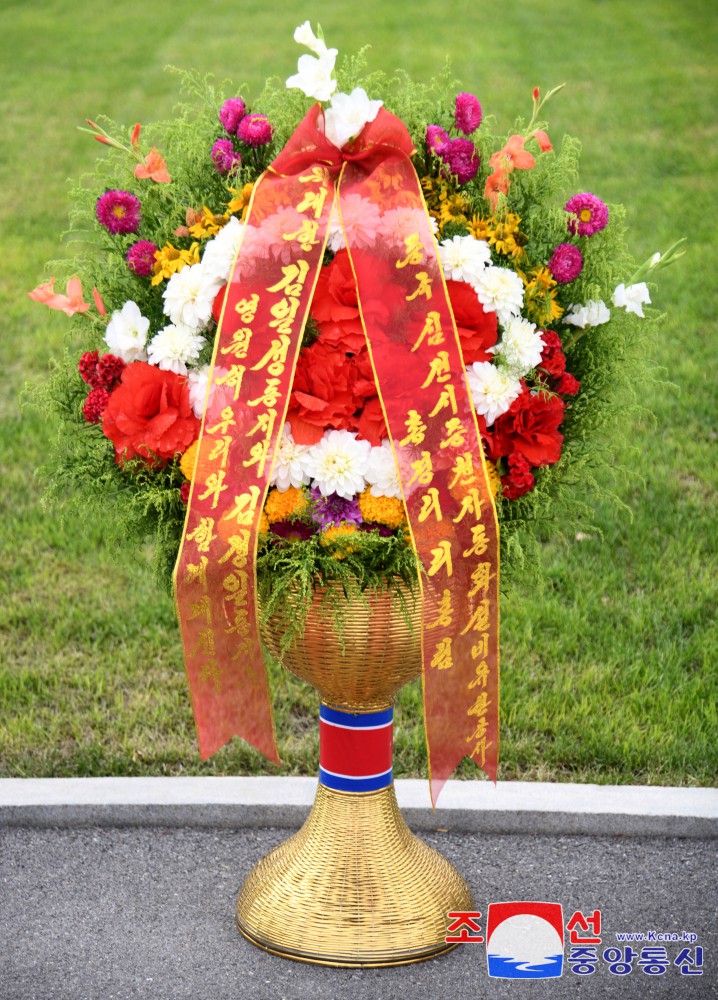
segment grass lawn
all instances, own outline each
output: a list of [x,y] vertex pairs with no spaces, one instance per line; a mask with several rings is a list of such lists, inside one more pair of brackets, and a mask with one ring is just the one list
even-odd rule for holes
[[[0,341],[0,561],[0,776],[278,773],[250,748],[236,739],[206,763],[200,762],[172,604],[152,583],[145,553],[110,554],[103,546],[103,524],[64,523],[39,505],[42,488],[33,471],[41,463],[51,431],[33,409],[19,409],[22,384],[40,380],[65,344],[65,317],[29,302],[25,293],[44,278],[44,261],[58,256],[68,208],[65,179],[88,168],[101,149],[75,127],[103,112],[128,125],[167,116],[176,98],[176,78],[163,70],[167,63],[214,73],[251,100],[268,74],[290,75],[299,53],[291,34],[299,18],[319,19],[330,43],[344,53],[370,42],[370,68],[403,68],[426,81],[450,53],[455,74],[507,128],[516,113],[529,111],[532,87],[569,84],[548,108],[554,142],[566,131],[584,140],[581,188],[627,206],[633,252],[639,261],[686,235],[691,253],[664,276],[654,303],[666,313],[648,350],[660,372],[652,387],[636,387],[643,410],[626,421],[625,434],[614,442],[615,458],[635,473],[620,494],[630,514],[601,506],[580,536],[546,542],[542,550],[543,584],[518,583],[502,606],[502,778],[712,786],[717,773],[718,533],[716,272],[718,23],[711,0],[606,0],[591,2],[507,0],[500,9],[484,0],[448,4],[320,1],[298,15],[293,4],[126,0],[119,5],[87,4],[81,13],[67,0],[4,3],[0,23],[6,56],[0,76],[4,138],[0,167],[2,337]],[[314,692],[278,671],[271,672],[284,773],[313,773],[317,765],[317,704]],[[400,698],[395,766],[400,777],[426,774],[419,690],[411,685]]]

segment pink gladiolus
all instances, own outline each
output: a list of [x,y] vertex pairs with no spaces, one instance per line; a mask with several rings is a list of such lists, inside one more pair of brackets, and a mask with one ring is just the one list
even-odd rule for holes
[[149,179],[153,180],[157,183],[171,183],[171,178],[167,170],[167,165],[155,146],[146,156],[143,164],[139,164],[135,167],[134,174],[137,179]]
[[100,135],[95,135],[94,138],[95,140],[108,145],[113,145],[110,139],[104,136]]
[[136,148],[138,144],[141,127],[141,123],[137,122],[135,125],[132,132],[130,141],[133,148]]
[[99,313],[103,318],[107,318],[107,310],[103,300],[99,292],[96,287],[94,287],[92,293],[95,304]]
[[533,98],[534,102],[539,100],[540,92],[538,87],[533,88]]
[[90,309],[90,304],[83,301],[81,283],[79,278],[75,276],[68,281],[66,289],[67,295],[54,292],[54,276],[47,282],[39,286],[27,294],[32,300],[46,305],[52,309],[64,311],[68,317],[78,313],[83,313]]
[[536,139],[542,152],[546,152],[552,150],[552,145],[546,132],[537,128],[533,133],[534,138]]

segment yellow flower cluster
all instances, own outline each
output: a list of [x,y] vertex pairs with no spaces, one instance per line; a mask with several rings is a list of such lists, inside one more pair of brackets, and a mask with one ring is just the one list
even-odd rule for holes
[[526,273],[519,272],[525,285],[524,298],[524,309],[527,317],[541,328],[548,327],[563,314],[563,309],[556,300],[556,294],[557,284],[546,267],[540,266],[535,269]]
[[371,521],[394,529],[405,523],[407,519],[403,501],[397,498],[383,497],[376,497],[372,495],[369,487],[360,494],[358,499],[360,511],[364,521]]
[[[321,536],[321,544],[325,546],[330,546],[339,539],[358,533],[358,529],[355,525],[347,523],[342,523],[330,527],[323,532]],[[334,558],[338,560],[343,559],[345,555],[356,550],[354,546],[343,546],[341,550],[334,552]]]
[[234,196],[227,204],[227,211],[224,216],[228,219],[233,214],[241,213],[241,221],[245,218],[253,188],[253,183],[247,183],[240,189],[228,188],[229,192]]
[[162,281],[170,278],[172,274],[181,271],[184,266],[199,263],[199,242],[193,242],[189,250],[180,250],[167,243],[162,249],[155,252],[154,276],[151,283],[158,286]]
[[270,491],[264,507],[269,523],[284,521],[304,513],[308,505],[307,498],[303,490],[289,486],[287,491],[282,492],[276,489]]
[[228,215],[216,215],[210,211],[208,207],[204,205],[201,212],[193,225],[189,226],[189,232],[193,238],[197,240],[215,236],[226,223],[228,220]]
[[525,256],[523,248],[528,239],[520,230],[521,218],[514,213],[507,212],[499,217],[492,216],[485,218],[474,217],[467,223],[467,227],[474,238],[486,241],[495,252],[516,261],[520,261]]
[[270,531],[270,523],[265,512],[262,511],[259,522],[259,533]]
[[188,481],[192,481],[195,466],[197,453],[199,445],[199,439],[196,439],[187,449],[182,455],[180,462],[180,468],[183,474]]
[[496,498],[501,488],[501,480],[495,463],[487,459],[486,460],[486,468],[489,485],[493,497]]
[[430,215],[437,220],[441,232],[448,223],[461,224],[467,224],[470,207],[469,203],[463,195],[451,191],[446,179],[426,176],[420,179],[427,206]]

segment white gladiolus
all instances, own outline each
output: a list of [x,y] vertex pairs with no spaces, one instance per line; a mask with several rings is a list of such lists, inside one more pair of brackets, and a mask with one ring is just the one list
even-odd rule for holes
[[135,302],[130,300],[124,304],[121,311],[114,311],[107,326],[105,336],[105,340],[112,354],[120,358],[127,363],[147,360],[146,347],[149,328],[149,319],[142,316],[139,308]]
[[562,321],[564,324],[573,325],[583,329],[587,327],[592,327],[602,325],[610,320],[610,311],[603,301],[595,301],[591,300],[583,305],[571,305],[565,314]]
[[383,104],[382,100],[370,100],[363,88],[355,88],[349,95],[342,93],[333,96],[330,107],[325,111],[325,133],[328,139],[340,149],[351,139],[357,136],[367,123],[374,120]]
[[613,294],[612,301],[614,306],[625,308],[627,312],[633,313],[641,318],[645,318],[642,306],[651,302],[649,291],[645,282],[641,282],[626,287],[623,283],[619,284],[616,288]]
[[156,334],[147,348],[148,359],[149,363],[158,367],[163,370],[171,371],[177,374],[187,374],[187,364],[197,360],[202,349],[206,343],[206,339],[194,330],[179,324],[170,324]]
[[298,73],[286,80],[286,87],[299,89],[308,96],[320,101],[328,101],[336,89],[337,84],[333,77],[334,69],[338,50],[328,48],[322,39],[317,38],[312,31],[309,20],[295,30],[294,38],[297,43],[310,49],[315,55],[301,55],[298,61]]
[[476,362],[467,369],[467,377],[473,402],[477,412],[485,417],[487,427],[490,427],[499,416],[508,410],[514,400],[520,395],[522,388],[520,380],[513,377],[490,362]]

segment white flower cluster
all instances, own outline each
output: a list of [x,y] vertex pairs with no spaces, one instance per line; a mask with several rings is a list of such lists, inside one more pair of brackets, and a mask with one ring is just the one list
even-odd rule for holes
[[290,424],[286,422],[277,450],[275,463],[270,481],[281,492],[306,485],[317,487],[324,496],[335,494],[349,501],[370,485],[373,496],[401,497],[398,472],[390,442],[386,440],[378,447],[372,447],[368,441],[358,439],[354,432],[343,430],[327,430],[317,444],[311,446],[299,445],[293,439]]

